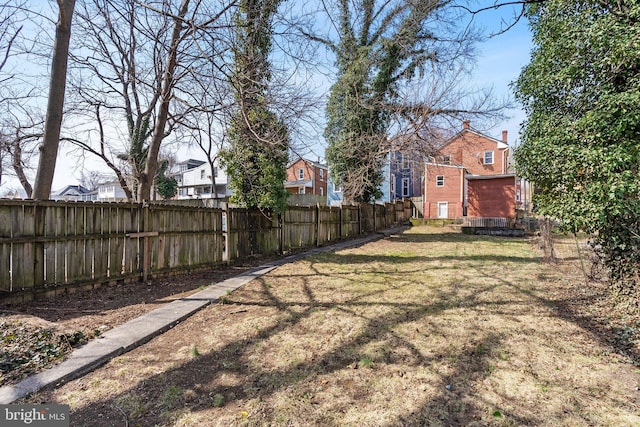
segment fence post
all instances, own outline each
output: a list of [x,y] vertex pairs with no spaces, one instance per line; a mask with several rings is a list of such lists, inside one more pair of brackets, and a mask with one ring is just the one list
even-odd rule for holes
[[221,221],[221,226],[223,234],[223,248],[222,259],[223,263],[230,264],[230,253],[229,223],[229,210],[228,203],[224,203],[222,206]]
[[284,236],[285,220],[285,216],[284,212],[282,213],[278,213],[279,235],[279,253],[283,255],[284,249]]
[[320,235],[319,237],[320,229],[320,207],[318,202],[316,205],[315,213],[316,217],[315,232],[315,246],[318,247],[320,246]]
[[374,234],[377,230],[376,217],[376,206],[375,202],[372,203],[373,211],[373,230]]
[[32,286],[34,291],[39,287],[43,287],[45,278],[44,276],[45,250],[46,244],[37,238],[44,237],[45,231],[46,206],[42,206],[42,202],[36,201],[34,204],[34,239],[35,241],[33,245],[33,282]]
[[142,245],[138,244],[139,249],[142,253],[141,259],[142,279],[145,283],[148,279],[151,264],[151,238],[160,236],[158,231],[149,231],[148,229],[150,221],[150,205],[146,202],[141,203],[141,204],[141,218],[138,220],[142,222],[138,228],[141,231],[133,233],[128,233],[125,237],[130,238],[142,239]]

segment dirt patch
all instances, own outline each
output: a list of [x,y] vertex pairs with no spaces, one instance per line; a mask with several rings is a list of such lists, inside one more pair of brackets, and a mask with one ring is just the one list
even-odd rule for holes
[[159,306],[190,295],[211,284],[218,282],[273,259],[265,257],[251,259],[244,263],[200,273],[134,283],[107,285],[94,289],[67,294],[52,298],[21,303],[0,305],[0,385],[14,384],[27,377],[63,361],[74,349],[108,330],[153,310]]
[[587,296],[575,292],[586,285],[573,260],[568,259],[559,266],[542,264],[533,244],[527,240],[463,235],[441,228],[415,227],[404,234],[354,248],[318,255],[280,267],[225,297],[221,303],[210,305],[164,334],[87,375],[57,389],[33,395],[26,401],[70,404],[72,425],[110,426],[135,425],[183,426],[246,425],[319,426],[334,425],[373,426],[600,425],[609,426],[640,424],[640,373],[632,362],[638,349],[625,352],[609,341],[608,329],[593,326],[612,322],[595,308],[606,297],[595,291]]

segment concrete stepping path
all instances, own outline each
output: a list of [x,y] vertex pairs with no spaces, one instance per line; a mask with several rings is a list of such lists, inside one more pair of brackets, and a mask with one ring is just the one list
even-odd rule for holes
[[53,388],[84,375],[117,356],[127,352],[149,341],[153,338],[163,333],[190,316],[230,292],[284,264],[295,261],[314,254],[338,250],[363,244],[403,231],[407,227],[401,227],[380,231],[376,234],[313,249],[265,264],[213,285],[188,297],[173,301],[126,323],[107,331],[99,337],[72,352],[64,362],[42,372],[27,378],[16,384],[0,387],[0,404],[9,404],[46,388]]

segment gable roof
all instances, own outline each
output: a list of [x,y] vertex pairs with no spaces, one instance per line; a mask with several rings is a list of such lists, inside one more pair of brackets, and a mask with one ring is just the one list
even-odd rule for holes
[[470,133],[482,138],[484,138],[496,144],[498,149],[507,149],[509,148],[508,144],[502,141],[492,137],[484,134],[470,127],[468,128],[464,128],[453,136],[444,142],[438,149],[441,150],[456,140],[461,138],[468,133]]
[[312,160],[306,159],[300,156],[299,156],[293,160],[287,165],[287,169],[291,167],[297,162],[301,160],[307,163],[309,163],[316,167],[324,169],[328,169],[328,166]]
[[189,169],[195,168],[197,167],[207,162],[204,162],[206,161],[195,159],[186,159],[188,160],[181,161],[176,163],[177,166],[182,165],[186,165],[188,170]]
[[67,186],[55,193],[55,195],[60,196],[71,194],[75,195],[80,194],[86,194],[90,192],[91,191],[81,185],[67,185]]

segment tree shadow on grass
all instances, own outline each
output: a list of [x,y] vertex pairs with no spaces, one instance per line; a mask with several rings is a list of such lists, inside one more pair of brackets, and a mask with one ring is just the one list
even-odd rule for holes
[[[359,300],[374,295],[378,292],[365,293],[343,303],[320,303],[307,282],[303,281],[304,300],[286,302],[277,297],[263,281],[260,292],[263,299],[260,303],[277,309],[283,316],[273,325],[263,328],[252,336],[232,341],[217,350],[200,355],[176,367],[153,376],[130,390],[104,400],[89,404],[72,413],[72,425],[91,425],[96,419],[96,414],[101,414],[100,426],[120,426],[127,422],[139,425],[154,425],[164,421],[159,412],[164,412],[165,421],[185,410],[196,412],[217,407],[215,396],[223,396],[225,405],[239,405],[251,399],[265,400],[275,393],[285,390],[291,386],[354,367],[366,352],[365,347],[380,340],[382,333],[392,337],[395,346],[404,348],[410,360],[397,361],[388,355],[376,363],[396,363],[426,366],[451,355],[439,353],[425,355],[424,351],[402,336],[392,332],[395,326],[420,320],[427,316],[437,315],[449,309],[450,305],[441,303],[451,298],[449,289],[440,290],[433,303],[389,304],[392,309],[379,316],[367,317],[353,311],[355,306],[371,304]],[[261,369],[250,363],[252,352],[263,343],[320,311],[338,310],[358,318],[366,324],[361,332],[350,337],[338,346],[315,356],[312,360],[274,369]],[[422,420],[437,419],[449,425],[463,425],[468,420],[477,418],[482,409],[472,404],[460,406],[450,394],[461,393],[469,397],[472,392],[471,383],[487,374],[487,351],[480,351],[500,344],[499,336],[485,334],[474,339],[474,344],[465,345],[456,356],[457,363],[453,373],[440,378],[442,393],[436,400],[425,403],[422,409],[407,418],[403,415],[400,420],[407,425],[421,425]],[[168,405],[165,396],[168,384],[176,390],[193,389],[195,382],[202,385],[198,391],[199,399],[187,402],[177,399],[174,406]],[[226,374],[243,380],[239,383],[227,385],[216,384],[215,380]],[[133,412],[122,404],[128,401],[149,403]],[[239,307],[249,307],[256,302],[230,301]],[[446,388],[447,384],[456,385],[452,390]],[[264,422],[271,423],[268,413]],[[439,333],[435,330],[428,333]]]
[[390,265],[397,264],[405,264],[428,263],[440,261],[449,262],[482,263],[488,262],[493,263],[503,263],[507,262],[518,263],[527,263],[535,262],[537,258],[505,255],[475,255],[471,254],[451,255],[425,256],[379,255],[351,254],[337,253],[331,256],[331,263],[346,265],[368,265],[374,263],[381,263]]
[[[486,301],[479,297],[487,288],[460,297],[455,288],[444,286],[428,300],[409,303],[380,301],[377,305],[390,307],[385,313],[372,318],[361,315],[355,308],[377,304],[368,300],[378,293],[401,288],[392,284],[387,289],[367,292],[341,302],[324,302],[318,299],[304,276],[298,276],[302,282],[304,298],[289,300],[277,297],[264,280],[255,301],[237,300],[230,296],[227,301],[242,309],[250,310],[252,306],[272,307],[282,314],[275,324],[265,327],[251,336],[234,340],[216,350],[202,354],[175,367],[152,376],[130,390],[85,406],[72,413],[72,425],[86,425],[119,426],[131,421],[131,425],[147,425],[162,424],[186,410],[194,412],[212,409],[219,406],[215,396],[223,396],[224,405],[241,405],[249,400],[264,400],[297,384],[334,374],[354,366],[366,352],[365,348],[380,339],[381,329],[389,335],[396,326],[441,314],[453,307],[460,307],[480,309],[484,304],[508,304],[513,301]],[[436,396],[417,403],[413,413],[396,415],[396,421],[387,425],[484,425],[494,414],[486,412],[489,404],[474,396],[474,385],[489,374],[489,356],[492,350],[500,347],[502,339],[499,335],[483,331],[472,331],[475,335],[474,340],[458,349],[453,369],[439,377]],[[344,312],[357,317],[366,324],[363,330],[347,339],[338,346],[314,356],[312,360],[273,369],[261,369],[250,362],[252,354],[260,345],[315,314],[320,310]],[[423,349],[399,335],[393,335],[396,346],[406,349],[412,365],[429,366],[450,355],[436,352],[427,355]],[[195,383],[201,384],[195,400],[176,399],[173,403],[167,401],[166,394],[169,386],[178,389],[193,389]],[[497,276],[493,268],[481,273],[502,285],[509,286],[520,295],[531,296],[542,302],[546,301],[527,289]],[[496,417],[506,415],[518,425],[533,425],[538,420],[521,415],[506,413],[503,408],[495,408]],[[226,374],[243,380],[235,384],[221,385],[215,380]],[[125,401],[149,402],[136,411],[122,405]],[[392,358],[388,358],[373,363],[401,363]],[[265,424],[272,422],[271,414],[264,413]],[[393,262],[387,257],[371,257],[386,262]],[[96,414],[102,414],[99,424],[95,424]],[[497,258],[489,256],[483,256],[487,262]],[[434,328],[429,334],[438,334]],[[536,262],[531,257],[526,262]],[[466,256],[459,260],[469,260]]]
[[401,243],[452,243],[495,242],[511,243],[526,240],[528,238],[516,237],[510,237],[483,235],[464,234],[457,231],[444,231],[440,232],[431,232],[427,233],[413,232],[407,232],[400,234],[393,235],[389,237],[390,241]]
[[475,394],[475,385],[480,383],[491,374],[492,366],[490,362],[493,353],[498,352],[502,344],[502,338],[497,334],[490,332],[485,332],[476,336],[460,350],[449,374],[442,376],[437,386],[437,395],[427,400],[412,413],[399,415],[396,421],[390,423],[388,427],[400,425],[404,427],[417,426],[442,426],[453,427],[474,425],[479,426],[488,425],[487,419],[500,418],[506,416],[517,425],[535,425],[534,420],[516,414],[506,413],[504,408],[494,407],[492,403],[485,401]]
[[572,322],[591,335],[601,345],[608,348],[636,366],[640,366],[640,348],[637,344],[638,332],[634,330],[633,325],[628,327],[615,325],[605,319],[602,315],[595,314],[587,308],[602,305],[602,300],[607,299],[609,290],[604,286],[598,286],[593,288],[592,292],[584,293],[580,296],[571,294],[563,297],[555,296],[546,297],[541,295],[536,295],[514,284],[510,284],[518,291],[529,294],[551,309],[557,317]]

